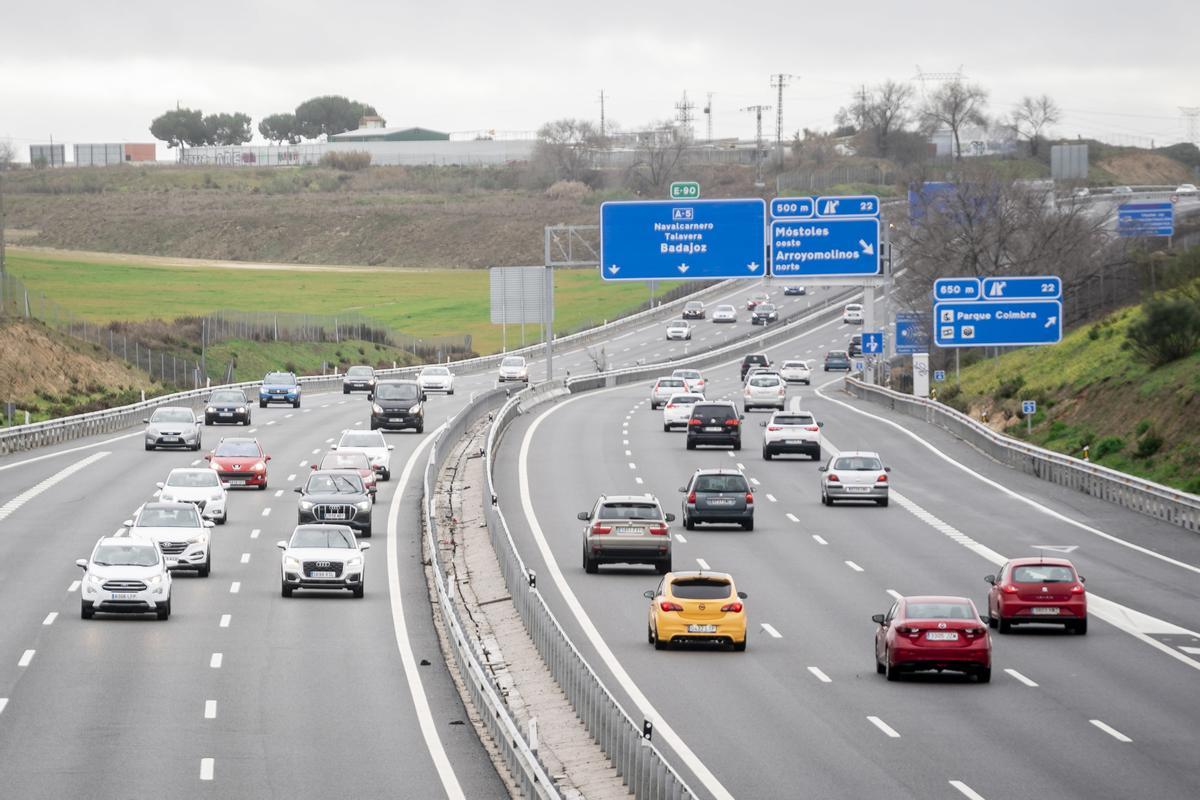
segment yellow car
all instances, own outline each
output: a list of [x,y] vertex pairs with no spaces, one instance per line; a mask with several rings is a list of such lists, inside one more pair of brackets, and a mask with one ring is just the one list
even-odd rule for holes
[[643,595],[650,600],[648,627],[648,641],[658,649],[666,649],[671,643],[692,642],[715,642],[731,645],[735,651],[744,651],[747,644],[747,626],[744,602],[747,593],[737,591],[731,576],[725,573],[707,571],[669,572],[664,576],[657,589],[646,591]]

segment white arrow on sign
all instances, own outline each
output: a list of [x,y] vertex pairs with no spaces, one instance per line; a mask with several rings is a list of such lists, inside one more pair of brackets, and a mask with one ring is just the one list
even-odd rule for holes
[[689,265],[685,264],[681,264],[677,267],[681,273],[686,273],[689,268]]
[[873,246],[864,241],[865,240],[860,239],[860,245],[863,251],[867,255],[874,255],[874,250]]
[[616,264],[612,264],[609,268],[611,274],[615,275],[619,272],[620,268]]
[[760,265],[756,262],[751,262],[746,265],[749,271],[754,272],[758,269]]
[[1050,316],[1047,320],[1043,328],[1051,328],[1056,324],[1057,320],[1057,316]]
[[1006,286],[1006,281],[997,281],[991,285],[990,293],[989,294],[993,296],[1002,296],[1004,289]]
[[1078,546],[1074,545],[1034,545],[1032,549],[1036,549],[1067,554],[1071,553],[1078,549]]

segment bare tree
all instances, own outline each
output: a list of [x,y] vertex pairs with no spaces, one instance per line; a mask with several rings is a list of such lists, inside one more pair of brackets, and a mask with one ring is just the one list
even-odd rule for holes
[[879,155],[886,158],[890,153],[893,135],[897,132],[902,131],[909,121],[913,91],[911,85],[888,80],[872,89],[867,109],[867,119],[869,126],[873,128]]
[[631,181],[637,189],[645,191],[656,191],[665,189],[686,162],[688,142],[685,136],[671,122],[662,122],[653,125],[645,132],[638,134],[639,142],[635,160],[629,170]]
[[1022,138],[1028,141],[1031,156],[1037,157],[1044,129],[1057,123],[1061,120],[1061,110],[1050,96],[1044,94],[1039,97],[1026,96],[1014,107],[1011,126],[1018,138]]
[[12,168],[15,160],[15,149],[10,141],[0,141],[0,171],[7,170]]
[[603,141],[596,126],[591,121],[576,119],[561,119],[544,124],[539,130],[533,159],[536,164],[550,173],[552,180],[586,181],[592,177],[595,151],[602,146]]
[[943,84],[927,99],[920,112],[921,124],[929,134],[944,126],[951,131],[954,143],[955,159],[961,159],[962,152],[960,135],[964,127],[971,124],[982,125],[986,123],[985,109],[988,97],[988,92],[976,84],[967,84],[958,79]]

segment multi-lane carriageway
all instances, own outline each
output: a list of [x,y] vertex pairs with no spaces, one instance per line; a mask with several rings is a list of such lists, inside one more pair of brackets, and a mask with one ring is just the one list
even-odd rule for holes
[[[684,450],[682,434],[663,434],[641,384],[567,398],[517,420],[498,455],[500,498],[521,550],[568,633],[634,717],[653,717],[656,741],[703,797],[1185,798],[1200,792],[1200,638],[1200,544],[1186,532],[1000,468],[941,432],[847,397],[819,371],[814,386],[791,389],[825,422],[826,449],[877,449],[893,468],[894,503],[888,508],[819,505],[814,464],[801,460],[762,461],[757,446],[765,413],[750,414],[742,452]],[[0,795],[7,797],[502,797],[504,789],[465,717],[435,641],[415,522],[419,471],[435,428],[493,380],[493,375],[461,377],[455,397],[430,399],[427,434],[393,434],[393,481],[381,485],[365,597],[279,597],[276,542],[294,525],[293,486],[342,429],[367,424],[362,396],[309,395],[303,407],[257,410],[254,429],[272,455],[270,490],[234,494],[229,525],[214,529],[214,572],[207,580],[178,576],[172,620],[79,619],[76,558],[85,556],[98,536],[114,532],[170,468],[196,462],[195,453],[142,452],[138,430],[0,460],[0,733]],[[650,570],[607,567],[589,577],[580,568],[578,512],[602,492],[650,491],[675,510],[687,472],[704,465],[742,465],[758,489],[756,531],[675,529],[675,564],[731,571],[750,598],[751,641],[748,652],[656,651],[645,643],[645,590],[658,582]],[[870,615],[887,609],[893,593],[958,592],[981,602],[994,559],[1035,553],[1038,545],[1077,546],[1071,554],[1112,623],[1095,619],[1086,638],[1030,631],[996,638],[992,684],[926,676],[888,685],[872,669]],[[671,358],[683,351],[655,323],[607,343],[614,365]],[[811,358],[844,344],[852,331],[835,321],[815,324],[770,355]],[[710,396],[737,396],[737,364],[709,369]],[[732,333],[701,321],[692,352]],[[555,359],[576,374],[594,369],[586,352]],[[208,428],[205,445],[245,430]],[[820,304],[821,293],[790,302]]]

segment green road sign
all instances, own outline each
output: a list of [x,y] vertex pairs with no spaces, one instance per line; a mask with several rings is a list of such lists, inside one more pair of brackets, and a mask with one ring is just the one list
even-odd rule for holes
[[670,199],[677,200],[700,199],[700,187],[698,182],[687,181],[685,182],[674,182],[670,184]]

